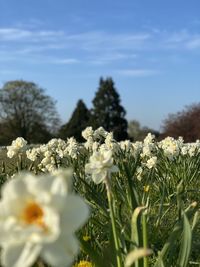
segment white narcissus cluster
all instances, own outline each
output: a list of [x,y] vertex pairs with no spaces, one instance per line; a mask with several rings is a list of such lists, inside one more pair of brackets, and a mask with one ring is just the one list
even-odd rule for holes
[[149,169],[151,169],[156,165],[157,161],[157,157],[155,156],[153,157],[151,157],[151,158],[147,160],[146,165],[148,168]]
[[13,140],[11,146],[8,146],[7,149],[7,155],[9,158],[13,158],[14,156],[20,152],[22,152],[24,148],[27,144],[27,142],[24,138],[20,137],[16,138],[16,140]]
[[86,129],[82,131],[82,137],[86,140],[87,140],[91,137],[93,136],[94,132],[92,128],[93,127],[86,127],[88,128],[84,128]]
[[89,160],[89,163],[86,164],[85,169],[86,173],[88,173],[92,175],[92,180],[93,178],[94,183],[98,184],[104,181],[105,181],[106,177],[111,176],[109,175],[113,172],[117,172],[118,171],[118,167],[113,164],[113,162],[112,151],[108,150],[101,150],[99,151],[94,151],[92,155]]
[[159,147],[163,149],[164,153],[168,158],[170,160],[174,160],[179,154],[183,145],[183,141],[184,140],[180,139],[177,140],[172,137],[167,137],[158,143]]
[[42,145],[36,148],[33,148],[26,151],[26,155],[29,160],[34,161],[37,159],[41,162],[38,163],[38,168],[42,170],[44,172],[52,172],[56,170],[61,164],[61,160],[64,158],[70,157],[74,159],[76,159],[83,149],[83,146],[76,141],[75,138],[71,137],[66,141],[59,139],[54,138],[49,141],[46,145]]
[[65,267],[70,265],[77,254],[79,249],[78,243],[74,233],[79,227],[83,225],[88,217],[88,207],[80,197],[71,192],[71,171],[60,170],[51,175],[35,176],[30,173],[21,173],[4,185],[1,193],[0,210],[0,244],[2,248],[1,259],[2,257],[2,265],[6,267],[27,267],[32,266],[37,259],[39,257],[52,266],[59,267]]

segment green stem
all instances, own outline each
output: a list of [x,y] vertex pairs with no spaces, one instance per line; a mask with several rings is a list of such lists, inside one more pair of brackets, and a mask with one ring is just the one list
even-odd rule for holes
[[19,173],[23,168],[22,167],[22,154],[19,154],[18,156],[17,169]]
[[128,165],[127,167],[125,163],[124,165],[124,168],[128,183],[129,186],[128,187],[129,194],[131,198],[131,206],[132,212],[137,206],[138,208],[138,203],[137,199],[136,194],[132,180],[132,175],[129,170]]
[[111,222],[112,226],[113,237],[114,239],[115,249],[116,253],[117,267],[122,267],[121,255],[120,250],[119,241],[117,233],[116,224],[115,219],[113,206],[112,199],[112,195],[110,186],[109,179],[110,178],[106,177],[105,181],[107,192],[108,201],[110,213]]
[[[144,213],[142,215],[142,221],[143,237],[143,247],[146,249],[148,249],[148,238],[147,223],[147,218],[146,211],[144,211]],[[144,257],[144,267],[148,267],[149,266],[148,261],[148,257]]]

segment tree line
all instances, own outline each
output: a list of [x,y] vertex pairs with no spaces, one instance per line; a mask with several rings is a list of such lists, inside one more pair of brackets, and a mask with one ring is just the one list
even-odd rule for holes
[[83,141],[81,133],[87,126],[91,126],[95,129],[101,126],[108,131],[112,131],[116,140],[120,141],[130,138],[132,141],[143,140],[149,131],[154,134],[159,139],[169,136],[176,137],[183,136],[185,141],[190,142],[200,138],[200,104],[194,104],[187,107],[182,111],[175,114],[170,114],[163,123],[161,134],[153,129],[146,127],[142,127],[138,121],[134,120],[127,122],[125,109],[122,105],[119,93],[115,87],[114,81],[110,77],[105,79],[100,78],[99,85],[92,101],[93,107],[89,110],[82,99],[78,100],[77,104],[68,122],[62,125],[56,109],[55,102],[51,97],[46,94],[44,89],[32,82],[22,80],[18,80],[6,82],[0,90],[0,145],[8,145],[14,139],[20,135],[30,143],[45,143],[54,137],[66,139],[73,136],[79,141]]
[[126,118],[125,119],[126,112],[124,108],[121,104],[121,100],[113,82],[112,78],[102,79],[101,77],[97,91],[93,100],[93,107],[89,110],[86,106],[83,100],[79,100],[75,109],[69,121],[65,124],[60,126],[60,119],[55,106],[55,102],[50,96],[46,95],[45,90],[34,83],[22,80],[18,80],[6,82],[0,90],[0,145],[7,145],[14,139],[19,136],[23,137],[25,139],[30,143],[44,143],[54,137],[60,137],[64,139],[73,136],[79,141],[82,141],[81,133],[87,126],[91,126],[95,129],[101,126],[105,128],[108,131],[112,131],[116,140],[124,140],[128,138],[127,130],[128,124]]

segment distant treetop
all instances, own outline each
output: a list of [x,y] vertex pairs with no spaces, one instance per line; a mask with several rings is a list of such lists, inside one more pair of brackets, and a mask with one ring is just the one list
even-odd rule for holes
[[61,138],[65,139],[68,137],[75,137],[77,141],[82,141],[84,140],[81,134],[82,131],[88,126],[89,126],[90,112],[87,108],[84,102],[80,99],[77,103],[77,105],[75,109],[72,114],[71,118],[70,118],[69,122],[63,125],[60,130],[59,135]]
[[34,143],[45,142],[51,138],[55,133],[59,124],[60,120],[55,107],[55,103],[50,96],[46,95],[44,90],[34,83],[22,80],[15,80],[13,81],[6,82],[0,90],[0,142],[6,144],[17,137],[22,137],[30,143]]
[[164,121],[163,126],[163,132],[162,137],[171,136],[177,138],[180,136],[182,136],[186,142],[193,142],[200,138],[200,103],[196,104],[193,104],[188,106],[183,110],[177,113],[173,114],[169,114],[168,118]]
[[127,121],[125,118],[126,112],[124,108],[121,104],[120,97],[114,85],[112,78],[108,78],[106,79],[100,78],[99,87],[97,91],[93,100],[93,107],[91,111],[91,124],[94,128],[103,127],[108,131],[112,131],[116,140],[123,140],[128,138],[127,130]]

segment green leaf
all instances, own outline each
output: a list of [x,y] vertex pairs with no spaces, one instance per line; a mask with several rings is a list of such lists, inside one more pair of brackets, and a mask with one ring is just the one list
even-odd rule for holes
[[[143,211],[147,208],[145,207],[137,207],[134,211],[132,216],[131,231],[132,229],[131,239],[132,241],[135,245],[135,249],[137,249],[143,245],[143,235],[141,227],[141,218]],[[137,267],[141,266],[141,262],[138,257],[138,259],[135,262],[135,266]]]
[[184,213],[183,215],[184,220],[183,223],[183,231],[182,235],[181,246],[177,263],[177,266],[183,267],[187,267],[188,265],[189,258],[191,250],[192,236],[192,232],[190,224],[186,215]]

